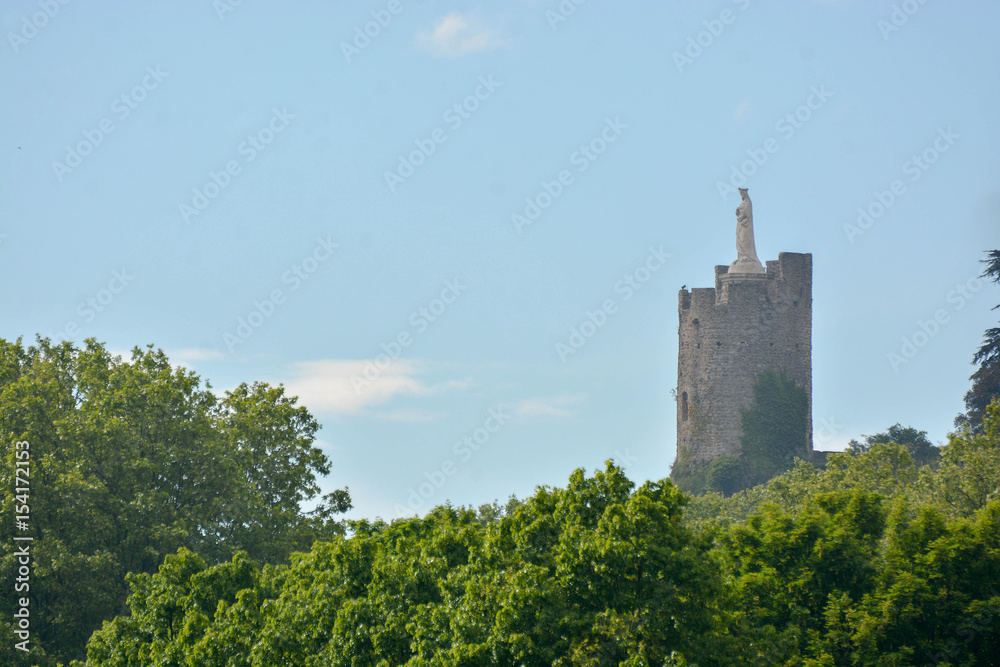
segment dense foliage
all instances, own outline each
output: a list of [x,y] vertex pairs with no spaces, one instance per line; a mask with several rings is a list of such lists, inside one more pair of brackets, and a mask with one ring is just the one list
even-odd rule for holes
[[853,452],[858,453],[869,451],[875,444],[894,443],[905,446],[917,465],[932,465],[937,462],[939,451],[928,439],[926,431],[919,431],[912,427],[904,427],[897,423],[889,427],[886,432],[873,435],[863,436],[861,441],[853,439],[849,442],[848,449]]
[[[4,582],[13,582],[17,568],[15,534],[32,535],[30,580],[32,665],[83,657],[86,641],[102,622],[128,611],[126,573],[154,573],[165,557],[183,547],[196,552],[213,564],[245,551],[255,562],[284,562],[292,551],[308,549],[317,537],[329,537],[342,529],[330,516],[349,507],[346,490],[330,494],[315,515],[302,514],[299,503],[317,495],[316,475],[329,473],[326,457],[312,443],[317,424],[307,411],[277,388],[265,384],[241,385],[219,399],[193,373],[172,366],[162,351],[136,348],[128,362],[112,356],[103,346],[90,339],[83,348],[41,340],[34,346],[0,340],[0,437],[3,441],[0,564]],[[16,441],[30,444],[30,490],[19,500],[13,495]],[[0,628],[0,664],[20,664],[24,654],[14,650],[9,621]],[[0,590],[0,608],[9,620],[19,595],[10,584]],[[31,509],[27,531],[17,531],[13,522],[15,503]]]
[[[971,377],[973,384],[965,396],[966,412],[956,417],[956,426],[968,425],[975,431],[981,430],[987,407],[991,402],[1000,396],[1000,326],[987,329],[984,335],[982,344],[973,356],[973,364],[978,364],[978,368]],[[1000,285],[1000,250],[987,251],[987,258],[981,261],[988,266],[980,277],[988,279]],[[999,303],[994,309],[1000,308]]]
[[719,566],[708,557],[709,544],[683,526],[683,495],[670,483],[648,483],[635,490],[619,469],[612,466],[588,479],[577,470],[566,489],[542,489],[503,518],[482,523],[472,511],[440,506],[421,519],[354,524],[354,535],[316,546],[309,554],[296,557],[290,567],[256,569],[241,554],[230,563],[212,568],[186,550],[167,560],[158,575],[132,577],[132,617],[120,617],[96,634],[89,647],[90,664],[113,665],[171,664],[169,656],[187,656],[195,664],[242,665],[493,665],[662,664],[672,651],[695,645],[706,651],[719,626],[709,602],[719,596]]
[[445,506],[417,519],[352,523],[352,534],[316,544],[309,553],[294,556],[290,565],[258,567],[242,553],[214,568],[186,548],[167,558],[158,573],[130,576],[132,614],[107,623],[90,641],[88,665],[129,666],[149,665],[474,666],[848,665],[1000,665],[1000,404],[994,405],[980,435],[967,429],[952,436],[937,466],[917,467],[904,444],[875,442],[866,452],[834,454],[822,471],[802,461],[767,484],[727,498],[711,493],[688,501],[669,480],[635,487],[612,462],[591,477],[575,471],[565,489],[539,488],[532,498],[486,514]]

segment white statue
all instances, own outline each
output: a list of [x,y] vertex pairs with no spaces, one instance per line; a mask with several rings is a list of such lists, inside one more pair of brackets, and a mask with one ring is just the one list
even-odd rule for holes
[[746,188],[739,189],[742,200],[736,211],[737,223],[736,238],[737,260],[730,265],[728,273],[764,273],[765,270],[759,261],[756,254],[753,231],[752,205]]

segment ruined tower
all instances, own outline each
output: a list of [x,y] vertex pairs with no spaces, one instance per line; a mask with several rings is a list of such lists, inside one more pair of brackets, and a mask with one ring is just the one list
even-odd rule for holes
[[715,287],[679,291],[679,337],[677,393],[677,455],[671,475],[676,479],[722,455],[741,456],[741,412],[752,405],[755,383],[764,371],[783,371],[789,380],[805,390],[808,403],[806,445],[809,456],[812,452],[811,397],[811,302],[812,254],[780,253],[776,261],[767,261],[765,270],[756,259],[749,197],[743,189],[743,201],[737,212],[737,260],[731,265],[715,266]]

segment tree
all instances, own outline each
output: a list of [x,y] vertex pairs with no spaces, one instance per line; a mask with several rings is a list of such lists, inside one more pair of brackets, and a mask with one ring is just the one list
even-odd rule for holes
[[706,483],[708,490],[720,493],[727,497],[746,487],[745,479],[746,475],[743,462],[738,457],[730,455],[724,455],[714,458],[708,467]]
[[[315,516],[303,515],[296,504],[317,495],[316,475],[328,472],[328,460],[311,442],[317,423],[280,388],[241,385],[220,400],[192,372],[173,367],[161,350],[134,348],[130,362],[113,356],[99,343],[89,338],[83,347],[40,339],[34,347],[0,340],[0,436],[3,440],[1,511],[11,518],[16,499],[6,491],[13,488],[17,441],[28,443],[30,455],[30,518],[26,533],[31,535],[33,569],[30,586],[32,641],[55,661],[81,657],[88,637],[103,621],[126,611],[127,573],[153,573],[166,555],[184,547],[215,563],[245,549],[264,562],[283,562],[294,549],[307,550],[315,537],[331,535],[340,528],[330,514],[350,504],[345,492],[331,495]],[[17,568],[12,523],[0,521],[0,571],[8,582]],[[11,585],[0,592],[1,611],[10,619],[16,595]]]
[[[822,471],[803,460],[765,485],[726,499],[714,493],[694,500],[692,506],[712,498],[714,510],[734,509],[727,524],[692,522],[687,499],[667,480],[636,486],[611,464],[591,477],[575,470],[565,488],[542,487],[522,502],[484,510],[438,506],[422,518],[350,522],[352,535],[314,543],[310,552],[293,554],[288,565],[258,567],[242,553],[213,567],[185,548],[168,557],[157,573],[129,576],[131,614],[105,624],[88,645],[88,666],[203,665],[234,667],[273,665],[500,667],[640,666],[901,665],[950,664],[989,667],[1000,662],[1000,499],[990,497],[1000,483],[997,448],[1000,408],[992,408],[984,436],[952,436],[938,468],[924,466],[918,475],[908,450],[898,443],[877,443],[861,454],[835,453]],[[946,496],[924,495],[924,478],[940,478]],[[951,508],[946,498],[971,498],[971,504]]]
[[[319,425],[303,406],[295,406],[296,398],[284,396],[284,389],[258,382],[250,386],[242,384],[230,392],[217,405],[212,415],[227,452],[229,464],[238,475],[237,492],[230,496],[219,514],[221,521],[212,527],[216,532],[213,547],[221,552],[212,556],[217,560],[232,557],[237,550],[245,550],[252,560],[267,563],[283,562],[292,551],[305,551],[326,526],[339,533],[341,525],[327,521],[316,521],[302,514],[300,504],[315,497],[319,492],[316,475],[330,473],[327,457],[312,444]],[[326,496],[313,517],[350,510],[350,499],[343,490]]]
[[875,444],[896,443],[906,447],[918,467],[935,463],[938,459],[940,452],[928,439],[926,431],[919,431],[912,427],[903,427],[898,423],[889,427],[887,431],[873,435],[862,436],[863,442],[852,438],[847,447],[853,453],[858,454],[869,451]]
[[401,519],[392,523],[352,521],[352,535],[314,544],[309,553],[295,555],[288,566],[258,569],[239,553],[231,562],[210,567],[186,550],[169,557],[156,575],[131,576],[130,616],[119,617],[95,634],[88,648],[88,665],[144,666],[149,664],[274,665],[399,665],[407,667],[625,665],[629,666],[675,664],[730,665],[736,656],[719,637],[723,630],[714,603],[722,585],[718,566],[708,555],[711,544],[683,526],[684,497],[670,481],[648,482],[637,489],[611,462],[591,477],[575,470],[565,489],[539,488],[531,497],[486,520],[472,508],[436,507],[423,518]]
[[877,574],[876,559],[887,516],[883,500],[880,495],[855,489],[818,494],[789,511],[774,504],[766,504],[744,524],[734,525],[722,538],[722,553],[732,578],[736,633],[744,640],[746,653],[754,664],[855,664],[846,661],[805,663],[791,658],[810,651],[809,644],[819,636],[830,636],[842,620],[837,613],[830,619],[829,610],[850,605],[874,589]]
[[[973,516],[949,520],[934,506],[897,503],[888,521],[882,553],[877,561],[878,573],[874,589],[846,614],[850,631],[848,641],[855,664],[965,665],[987,667],[1000,664],[1000,591],[996,583],[1000,578],[1000,501],[991,501]],[[817,644],[829,644],[826,637]]]
[[920,490],[924,501],[935,506],[939,511],[949,516],[968,517],[983,509],[990,500],[1000,500],[1000,401],[996,401],[989,406],[978,434],[969,425],[950,435],[949,444],[943,449],[938,469],[932,473],[924,470],[920,481]]
[[[970,378],[974,384],[964,397],[966,412],[958,416],[955,421],[956,426],[968,425],[974,432],[980,432],[987,408],[990,403],[1000,397],[1000,327],[993,327],[985,331],[983,343],[974,355],[972,363],[980,365]],[[988,266],[980,277],[989,279],[1000,285],[1000,250],[987,251],[987,259],[980,261]],[[1000,303],[992,309],[1000,308]]]
[[128,579],[131,592],[127,600],[132,613],[107,622],[92,637],[87,648],[88,664],[140,667],[153,664],[249,665],[253,642],[260,635],[263,625],[262,604],[275,598],[275,571],[267,567],[262,571],[241,552],[230,561],[209,567],[202,558],[183,547],[177,553],[167,556],[156,574],[129,574]]
[[990,501],[974,516],[949,520],[932,505],[913,505],[900,497],[891,502],[880,495],[857,489],[818,493],[790,511],[773,504],[765,505],[745,523],[735,525],[721,537],[721,548],[733,583],[731,631],[743,645],[744,664],[867,665],[913,665],[942,664],[992,666],[1000,661],[1000,594],[995,583],[1000,577],[1000,501]]

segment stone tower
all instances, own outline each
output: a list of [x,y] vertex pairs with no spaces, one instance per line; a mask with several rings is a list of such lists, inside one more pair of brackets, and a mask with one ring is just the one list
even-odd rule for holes
[[766,271],[757,260],[753,242],[752,216],[748,194],[742,189],[743,201],[737,211],[737,261],[729,266],[715,266],[715,287],[679,291],[679,339],[677,393],[677,456],[671,476],[705,463],[721,455],[741,455],[741,411],[752,406],[754,383],[762,371],[783,369],[788,379],[806,390],[808,401],[807,449],[812,456],[811,389],[811,304],[812,254],[780,253],[777,261],[766,261]]

